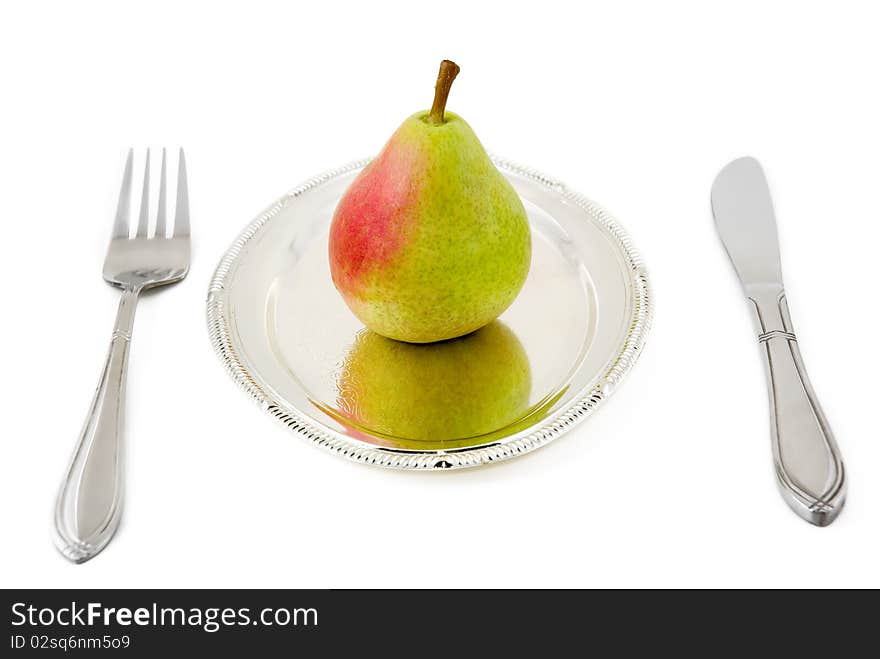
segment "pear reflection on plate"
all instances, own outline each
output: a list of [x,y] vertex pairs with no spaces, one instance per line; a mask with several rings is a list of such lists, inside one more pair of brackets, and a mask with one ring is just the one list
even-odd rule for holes
[[345,359],[337,379],[337,406],[343,420],[357,436],[359,429],[371,433],[370,442],[376,444],[376,435],[381,435],[387,446],[412,450],[465,447],[490,442],[493,434],[521,421],[528,414],[531,389],[531,371],[527,354],[515,334],[503,323],[496,321],[467,336],[432,344],[408,344],[385,338],[368,330],[359,333]]

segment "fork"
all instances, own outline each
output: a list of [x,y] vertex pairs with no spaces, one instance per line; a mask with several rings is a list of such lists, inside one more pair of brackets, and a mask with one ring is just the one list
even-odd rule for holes
[[188,194],[184,153],[180,149],[173,235],[166,238],[166,154],[163,148],[158,203],[154,235],[149,235],[150,150],[147,150],[142,196],[135,237],[129,238],[129,215],[132,180],[133,149],[128,152],[113,230],[103,268],[104,280],[121,289],[122,293],[108,355],[86,420],[57,498],[54,520],[56,545],[64,556],[75,563],[86,562],[104,549],[119,527],[123,498],[123,445],[124,397],[128,355],[137,301],[142,291],[180,281],[187,275],[190,259],[190,232]]

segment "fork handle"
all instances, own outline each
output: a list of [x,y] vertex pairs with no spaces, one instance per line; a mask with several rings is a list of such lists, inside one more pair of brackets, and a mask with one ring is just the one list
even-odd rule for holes
[[124,397],[129,347],[139,290],[128,288],[123,290],[108,354],[92,404],[58,495],[55,513],[56,544],[63,555],[75,563],[84,562],[98,554],[109,542],[119,526],[123,497],[123,472],[122,439],[124,416]]
[[752,297],[759,334],[758,339],[766,369],[770,399],[773,452],[778,483],[784,498],[791,508],[804,519],[818,526],[830,524],[841,510],[845,500],[846,486],[843,461],[830,428],[807,376],[783,291],[772,295]]

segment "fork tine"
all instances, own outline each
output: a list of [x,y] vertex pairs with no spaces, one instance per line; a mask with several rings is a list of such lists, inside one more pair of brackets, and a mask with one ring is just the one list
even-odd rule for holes
[[166,233],[166,151],[164,147],[162,150],[162,158],[160,176],[160,182],[155,237],[160,238],[164,238]]
[[112,238],[128,238],[129,234],[129,214],[132,173],[133,149],[130,148],[128,154],[119,196],[116,216],[113,228]]
[[149,189],[150,167],[150,151],[148,148],[147,152],[143,180],[143,188],[136,237],[147,237],[148,228],[149,206]]
[[179,152],[176,210],[175,208],[174,237],[189,237],[190,231],[188,191],[185,157],[182,147]]

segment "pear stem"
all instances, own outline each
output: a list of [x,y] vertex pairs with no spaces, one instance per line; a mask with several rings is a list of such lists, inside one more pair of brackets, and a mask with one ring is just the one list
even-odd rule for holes
[[431,124],[436,126],[445,123],[445,108],[452,84],[460,69],[458,65],[449,60],[443,60],[441,63],[435,88],[435,94],[432,107],[428,115],[428,119]]

